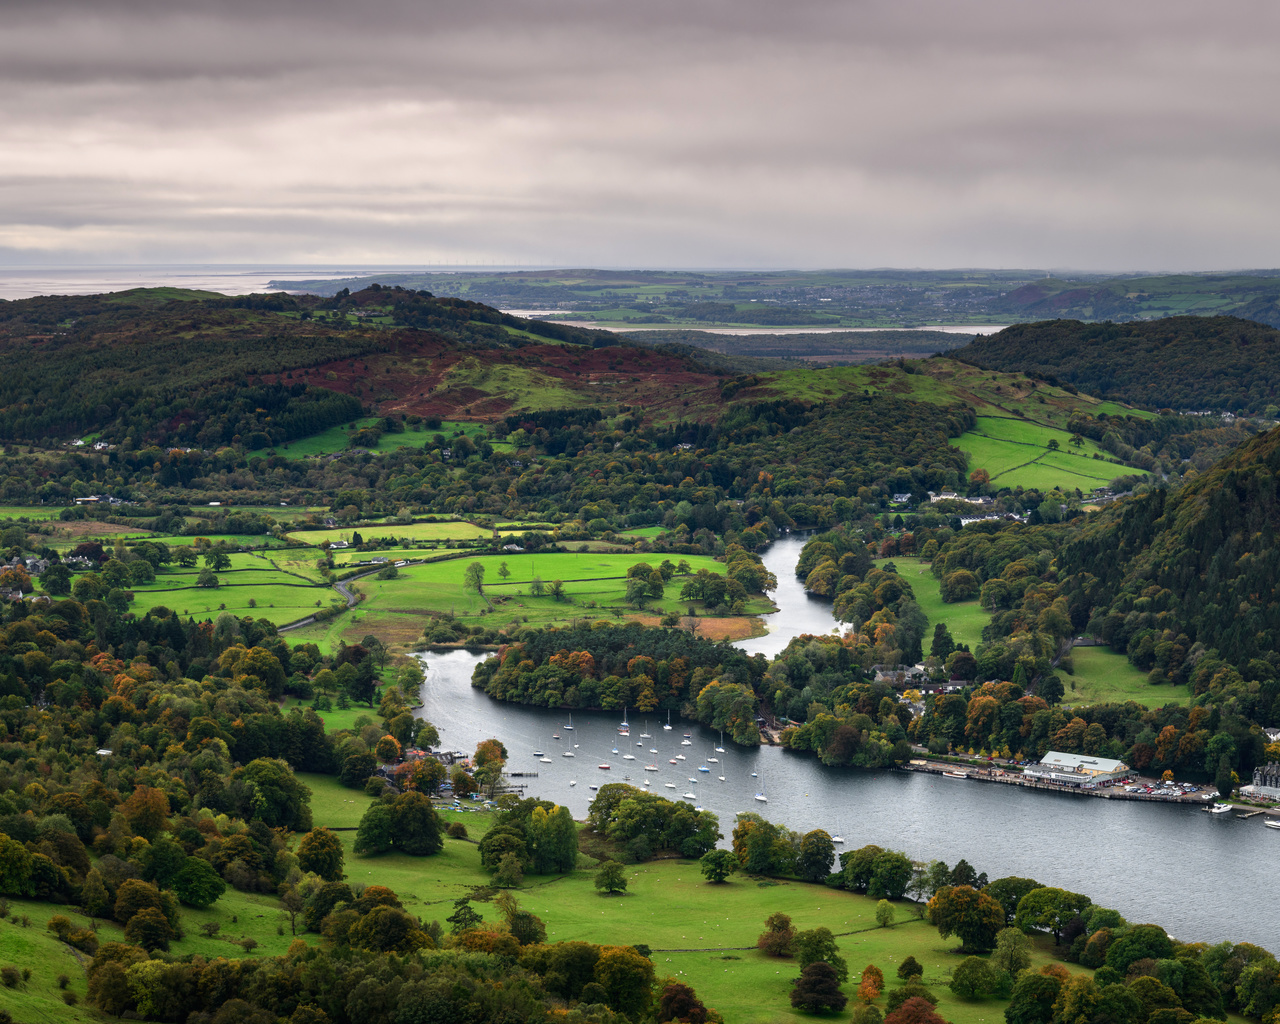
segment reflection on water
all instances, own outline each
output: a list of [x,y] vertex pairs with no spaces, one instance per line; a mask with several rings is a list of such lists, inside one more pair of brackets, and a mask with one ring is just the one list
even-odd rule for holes
[[[697,804],[717,814],[727,838],[737,811],[756,811],[799,832],[822,828],[845,839],[844,850],[870,843],[901,850],[916,859],[968,860],[991,878],[1017,874],[1083,893],[1135,921],[1156,921],[1180,939],[1248,941],[1280,950],[1280,924],[1274,911],[1261,906],[1258,894],[1270,891],[1269,867],[1274,861],[1280,834],[1231,815],[1209,815],[1192,808],[1123,802],[900,772],[873,772],[826,768],[813,758],[773,748],[744,749],[725,742],[725,753],[714,752],[720,735],[694,723],[676,721],[668,732],[659,720],[630,713],[631,737],[618,736],[618,713],[575,711],[570,731],[567,712],[497,702],[469,684],[480,655],[452,652],[425,656],[424,715],[439,728],[444,746],[470,752],[480,740],[496,735],[508,749],[511,773],[537,773],[511,779],[526,791],[568,806],[576,818],[584,817],[593,794],[589,786],[625,780],[675,800],[693,792]],[[776,543],[764,559],[780,581],[769,636],[740,645],[752,653],[777,654],[795,634],[826,632],[836,625],[826,604],[807,598],[792,572],[803,539],[792,537]],[[753,800],[760,790],[769,797],[766,805]]]

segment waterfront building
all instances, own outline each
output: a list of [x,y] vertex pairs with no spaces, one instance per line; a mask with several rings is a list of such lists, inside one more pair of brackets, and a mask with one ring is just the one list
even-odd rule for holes
[[1131,769],[1122,761],[1089,755],[1079,755],[1049,750],[1038,764],[1028,766],[1023,773],[1029,777],[1062,784],[1080,786],[1091,785],[1118,780],[1128,775]]

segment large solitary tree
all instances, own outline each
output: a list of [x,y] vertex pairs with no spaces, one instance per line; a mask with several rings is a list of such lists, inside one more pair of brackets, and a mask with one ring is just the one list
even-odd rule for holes
[[928,904],[929,917],[944,939],[955,933],[962,941],[962,952],[984,952],[994,948],[998,932],[1005,926],[1004,910],[997,901],[969,886],[948,886],[939,890]]

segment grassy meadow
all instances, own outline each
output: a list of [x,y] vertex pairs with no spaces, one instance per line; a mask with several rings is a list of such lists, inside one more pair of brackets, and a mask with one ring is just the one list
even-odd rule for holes
[[288,535],[291,540],[318,547],[325,542],[351,541],[353,533],[359,533],[365,541],[386,538],[404,542],[432,542],[477,540],[490,539],[494,530],[463,521],[446,522],[421,522],[409,524],[387,523],[363,525],[351,528],[297,531]]
[[[472,623],[549,625],[564,624],[576,619],[632,614],[635,610],[625,600],[626,571],[633,565],[644,560],[656,568],[664,556],[601,552],[495,554],[401,567],[399,578],[391,580],[364,579],[354,585],[366,596],[359,606],[339,621],[306,628],[306,640],[333,645],[339,637],[349,642],[371,632],[391,643],[409,644],[421,637],[427,613],[447,614]],[[647,603],[645,614],[686,613],[688,605],[678,599],[684,578],[676,576],[667,585],[664,598]],[[465,587],[465,572],[474,561],[485,567],[484,598]],[[548,585],[561,579],[567,601],[558,601],[549,594],[534,597],[530,587],[535,576]],[[724,565],[707,556],[687,556],[692,572],[704,569],[722,575]],[[747,603],[745,614],[754,615],[773,610],[771,601],[758,597]],[[504,562],[511,574],[505,582],[497,572]]]
[[[939,998],[939,1013],[954,1024],[996,1024],[1006,1004],[998,1000],[968,1002],[957,999],[945,986],[962,957],[955,952],[956,939],[942,940],[934,928],[916,917],[909,902],[895,903],[895,923],[886,929],[875,926],[876,900],[798,881],[734,875],[727,884],[707,884],[693,860],[663,860],[628,866],[628,891],[621,896],[603,897],[593,888],[594,861],[583,854],[577,871],[564,876],[528,876],[517,894],[523,906],[544,920],[549,941],[580,940],[611,944],[648,944],[659,978],[672,977],[690,984],[703,1000],[735,1024],[794,1022],[812,1019],[791,1009],[788,998],[797,970],[794,961],[767,957],[754,947],[770,913],[787,912],[798,930],[824,926],[833,932],[852,975],[843,990],[853,997],[862,968],[873,963],[886,975],[886,993],[899,985],[896,968],[909,955],[924,967],[924,980]],[[457,899],[490,882],[475,845],[494,818],[484,810],[441,811],[444,820],[464,823],[469,839],[446,839],[443,853],[426,859],[394,854],[360,858],[352,852],[355,832],[340,832],[348,882],[392,887],[412,915],[443,923]],[[16,966],[30,966],[34,973],[26,990],[4,994],[5,1005],[20,1019],[69,1021],[97,1016],[89,1010],[63,1006],[55,977],[64,972],[82,1001],[86,990],[82,963],[44,928],[49,917],[68,908],[15,899],[10,912],[29,919],[30,927],[0,922],[0,957]],[[183,909],[184,939],[172,943],[172,954],[256,958],[285,953],[294,936],[275,896],[228,891],[208,910]],[[344,789],[329,777],[304,774],[316,824],[352,829],[371,801],[361,791]],[[122,928],[99,920],[100,940],[122,940]],[[1036,940],[1034,955],[1037,964],[1052,962],[1049,940]],[[492,903],[477,901],[471,905],[489,922],[501,919]],[[207,937],[199,929],[206,921],[220,924],[216,938]],[[245,938],[257,941],[251,953],[236,944]],[[307,943],[320,943],[319,935],[306,934]]]
[[927,656],[934,625],[944,621],[955,642],[969,645],[972,651],[981,642],[983,629],[990,619],[989,615],[980,605],[977,599],[949,604],[941,601],[941,582],[931,573],[928,562],[922,562],[911,556],[899,556],[894,558],[876,559],[873,563],[880,568],[892,560],[903,579],[910,583],[917,603],[928,618],[929,628],[923,645]]
[[1149,684],[1145,673],[1131,664],[1126,656],[1105,647],[1076,647],[1071,652],[1074,669],[1074,675],[1060,674],[1066,690],[1063,699],[1064,704],[1080,705],[1113,702],[1133,701],[1152,708],[1171,703],[1185,704],[1189,699],[1188,688],[1184,685],[1177,686]]
[[154,583],[130,588],[136,596],[131,608],[139,615],[159,604],[185,615],[201,618],[227,611],[239,616],[250,615],[282,624],[304,617],[312,611],[340,599],[329,587],[317,584],[311,585],[297,576],[276,567],[262,554],[237,553],[229,555],[232,568],[216,573],[220,585],[215,588],[201,588],[195,585],[202,567],[183,569],[174,566],[158,574]]
[[[1049,489],[1055,486],[1090,491],[1127,471],[1126,467],[1105,461],[1110,456],[1088,438],[1078,448],[1070,443],[1070,434],[1065,431],[1020,419],[980,416],[974,429],[950,440],[952,445],[968,453],[970,469],[986,468],[994,487],[1019,486],[1038,489]],[[1046,445],[1056,439],[1060,447],[1058,451],[1051,451]]]

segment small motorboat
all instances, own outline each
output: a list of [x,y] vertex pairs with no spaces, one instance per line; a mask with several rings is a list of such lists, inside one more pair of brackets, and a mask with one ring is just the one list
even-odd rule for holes
[[589,789],[593,791],[598,791],[599,787],[598,785],[592,784],[590,786],[589,784]]
[[1229,812],[1232,808],[1230,804],[1220,804],[1209,805],[1204,807],[1204,810],[1212,814],[1220,814]]
[[671,789],[675,789],[676,787],[674,783],[669,782],[664,784],[665,788]]
[[623,759],[630,760],[636,760],[635,755],[628,753],[629,754],[623,755]]
[[570,787],[575,787],[577,783],[576,784],[576,780],[572,780],[568,783]]
[[1269,820],[1264,822],[1264,826],[1269,828],[1276,829],[1280,829],[1280,820]]
[[571,758],[577,756],[571,751],[566,751],[562,753],[562,757],[566,757]]
[[540,750],[533,752],[533,756],[540,758],[544,756],[544,752]]
[[832,842],[835,844],[843,844],[845,841],[842,836],[837,835],[832,837]]
[[645,766],[645,771],[654,772],[659,770],[658,766],[652,764]]
[[709,773],[710,769],[706,765],[702,766],[699,766],[698,771],[704,773]]
[[607,763],[602,763],[597,766],[601,770],[610,770],[611,766]]
[[545,756],[539,759],[541,763],[553,763],[552,759]]
[[678,761],[682,761],[686,760],[686,759],[685,755],[681,754],[679,754],[675,757]]
[[677,760],[673,758],[669,760],[670,765],[671,764],[678,764]]
[[696,795],[692,793],[685,793],[682,798],[692,801],[696,801]]

